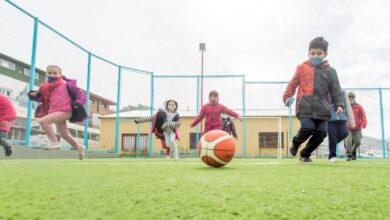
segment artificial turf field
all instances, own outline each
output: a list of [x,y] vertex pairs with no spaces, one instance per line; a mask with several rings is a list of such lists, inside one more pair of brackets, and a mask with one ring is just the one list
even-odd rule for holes
[[198,159],[182,159],[178,161],[168,161],[164,159],[139,159],[119,158],[117,159],[87,159],[81,162],[75,159],[29,160],[0,160],[0,219],[371,219],[390,219],[390,160],[359,160],[350,162],[342,161],[331,163],[326,160],[314,159],[315,165],[301,165],[294,159],[235,159],[225,167],[216,169],[207,167]]

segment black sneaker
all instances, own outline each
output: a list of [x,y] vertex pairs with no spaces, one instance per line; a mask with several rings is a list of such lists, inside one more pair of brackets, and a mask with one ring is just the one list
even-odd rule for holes
[[291,143],[289,150],[290,154],[295,157],[298,151],[298,147],[295,147],[293,143]]
[[5,155],[8,157],[12,155],[13,151],[13,148],[12,143],[5,143],[7,144],[3,145],[5,151]]
[[347,157],[346,161],[351,161],[352,159],[352,157]]
[[302,157],[301,155],[300,159],[299,159],[301,164],[311,164],[312,162],[312,160],[308,157]]

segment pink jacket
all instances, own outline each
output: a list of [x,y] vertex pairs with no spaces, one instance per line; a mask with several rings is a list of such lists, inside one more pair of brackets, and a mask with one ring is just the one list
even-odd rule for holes
[[6,132],[10,131],[12,123],[11,123],[16,117],[16,112],[14,107],[8,98],[2,95],[0,95],[0,122],[2,122],[6,125],[2,125],[2,123],[0,123],[0,130],[2,131],[6,131]]
[[66,112],[70,112],[72,108],[71,107],[71,102],[72,102],[67,89],[67,84],[65,80],[64,82],[52,91],[51,94],[49,104],[49,108],[48,113],[51,113],[61,111]]
[[236,118],[240,116],[235,112],[229,109],[223,105],[222,104],[212,105],[210,103],[206,103],[208,104],[203,105],[199,114],[196,119],[192,122],[191,126],[195,126],[196,125],[206,116],[205,129],[204,131],[205,133],[211,130],[220,130],[221,128],[221,114],[222,112]]

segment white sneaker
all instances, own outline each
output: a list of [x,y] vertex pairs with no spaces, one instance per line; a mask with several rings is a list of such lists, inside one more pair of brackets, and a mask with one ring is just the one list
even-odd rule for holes
[[170,157],[168,156],[165,157],[167,158],[165,159],[170,160]]
[[335,157],[333,157],[328,160],[333,163],[337,161],[337,158]]
[[45,150],[47,150],[60,149],[61,147],[61,146],[60,142],[53,142],[48,145],[42,148]]
[[77,148],[79,159],[79,160],[83,160],[85,156],[85,151],[84,146],[81,146],[78,150]]
[[175,161],[179,160],[179,157],[175,157],[174,159]]

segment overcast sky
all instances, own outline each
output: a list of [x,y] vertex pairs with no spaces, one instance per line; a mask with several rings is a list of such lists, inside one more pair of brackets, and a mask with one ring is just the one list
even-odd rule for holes
[[[246,80],[255,81],[286,81],[290,80],[297,66],[307,59],[309,41],[318,36],[324,36],[329,42],[329,62],[338,72],[342,87],[390,87],[390,0],[347,0],[343,1],[331,0],[263,0],[242,0],[238,1],[220,0],[146,0],[120,1],[84,0],[80,1],[68,0],[13,0],[19,5],[85,48],[96,54],[121,65],[148,70],[158,74],[176,74],[187,75],[200,73],[200,53],[197,46],[201,42],[206,43],[205,62],[205,74],[245,74]],[[1,42],[0,47],[1,51],[18,59],[29,62],[31,57],[32,19],[25,16],[5,2],[1,0],[0,7]],[[65,71],[85,85],[85,77],[86,61],[86,55],[53,35],[40,25],[37,58],[37,65],[42,68],[49,64],[55,63],[61,65]],[[93,60],[94,75],[91,90],[115,101],[115,92],[116,68]],[[140,85],[146,88],[149,82],[147,77],[140,75],[125,75],[124,80],[138,83],[134,85],[127,84],[131,89],[125,95],[136,94],[127,104],[141,103],[138,99],[149,94],[148,89],[140,93]],[[165,80],[155,82],[158,88],[175,88],[181,93],[193,94],[196,87],[196,80],[183,79],[172,82]],[[226,84],[216,86],[211,82],[206,86],[205,91],[215,88],[221,90],[229,86],[232,91],[224,90],[222,100],[231,105],[226,96],[239,92],[240,79],[236,79],[234,85]],[[166,97],[160,93],[155,95],[158,103]],[[249,96],[258,97],[258,92],[253,91]],[[195,103],[194,99],[181,101]],[[185,87],[176,87],[178,82]],[[231,103],[241,102],[239,98]],[[106,96],[104,89],[110,91]]]

